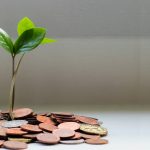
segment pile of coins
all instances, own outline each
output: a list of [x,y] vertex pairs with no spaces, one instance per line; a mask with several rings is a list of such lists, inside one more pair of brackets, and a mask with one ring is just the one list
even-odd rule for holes
[[[84,116],[76,115],[72,113],[61,112],[41,113],[34,113],[32,109],[26,108],[21,108],[13,111],[14,120],[7,120],[6,121],[6,116],[10,116],[9,115],[8,112],[4,111],[0,113],[0,147],[3,147],[9,149],[26,149],[28,145],[26,144],[28,143],[37,142],[43,144],[50,144],[48,145],[57,144],[79,144],[83,143],[92,144],[107,144],[109,140],[103,139],[103,136],[105,136],[108,134],[107,129],[101,126],[102,123],[97,120],[99,119]],[[11,119],[9,117],[7,119]]]

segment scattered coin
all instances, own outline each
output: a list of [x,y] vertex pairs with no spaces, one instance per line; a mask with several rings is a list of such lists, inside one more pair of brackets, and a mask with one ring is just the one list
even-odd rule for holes
[[56,129],[58,129],[58,127],[54,125],[45,123],[40,123],[42,124],[39,124],[40,129],[50,132],[51,132]]
[[90,134],[80,133],[81,137],[85,139],[91,139],[100,138],[100,135],[94,135]]
[[101,144],[99,145],[104,144],[108,144],[108,140],[98,138],[96,139],[89,139],[85,140],[86,143],[91,144]]
[[23,142],[13,141],[5,141],[3,144],[4,147],[10,149],[16,150],[25,149],[27,148],[27,144]]
[[8,138],[9,141],[16,141],[20,142],[29,143],[33,140],[32,139],[22,138]]
[[38,125],[25,124],[27,125],[22,125],[21,128],[23,130],[34,133],[39,133],[43,131],[40,129]]
[[107,135],[107,129],[104,128],[100,126],[96,125],[84,124],[80,124],[80,130],[87,133],[96,134],[103,135],[101,136]]
[[77,130],[80,128],[80,124],[79,124],[75,122],[65,122],[60,124],[59,123],[58,128],[62,129],[66,129]]
[[73,139],[71,140],[75,139],[80,139],[81,138],[81,134],[79,132],[75,132],[75,135],[69,139]]
[[23,135],[28,133],[22,130],[20,129],[22,128],[10,128],[6,130],[6,134],[9,135]]
[[0,140],[0,146],[1,148],[4,142],[4,140]]
[[26,134],[21,137],[26,138],[36,140],[36,138],[38,134]]
[[74,131],[70,129],[55,129],[57,130],[53,130],[53,134],[54,134],[62,138],[69,138],[74,136],[75,135],[75,131]]
[[54,121],[53,121],[48,117],[40,115],[37,115],[36,119],[40,122],[42,123],[53,124],[54,125],[55,124]]
[[22,125],[24,125],[28,123],[26,120],[14,120],[10,121],[4,121],[2,124],[1,122],[1,126],[8,128],[13,128],[14,126],[14,128],[18,127]]
[[52,115],[63,116],[73,116],[74,114],[66,112],[51,112]]
[[76,115],[76,119],[81,122],[84,123],[94,125],[98,125],[99,123],[99,121],[97,119],[89,117],[82,116]]
[[0,128],[0,137],[6,137],[6,130],[8,129],[4,128]]
[[84,139],[80,139],[78,140],[61,140],[60,143],[67,144],[79,144],[84,143]]
[[49,144],[57,144],[60,140],[61,139],[57,136],[53,134],[49,133],[42,133],[38,135],[37,136],[37,140],[42,143]]
[[28,116],[32,114],[33,112],[33,110],[28,108],[19,108],[21,109],[17,109],[13,111],[14,118],[23,118]]

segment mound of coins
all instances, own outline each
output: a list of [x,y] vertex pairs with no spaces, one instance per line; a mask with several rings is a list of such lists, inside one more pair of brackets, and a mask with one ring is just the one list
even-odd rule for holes
[[108,144],[108,140],[103,138],[105,136],[109,133],[108,132],[106,128],[102,127],[102,122],[95,118],[94,118],[87,116],[82,116],[67,112],[57,112],[37,113],[32,110],[33,109],[27,108],[18,108],[20,109],[15,109],[13,113],[14,115],[14,120],[10,120],[10,117],[8,111],[4,111],[0,112],[0,148],[13,149],[17,150],[16,149],[20,150],[21,149],[25,149],[28,147],[28,143],[36,142],[36,143],[49,145],[64,144],[72,145],[85,143],[88,144],[100,145],[104,144]]

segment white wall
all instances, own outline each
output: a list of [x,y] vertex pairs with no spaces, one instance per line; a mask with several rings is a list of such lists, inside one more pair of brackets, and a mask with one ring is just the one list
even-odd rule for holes
[[[150,20],[150,1],[146,0],[78,0],[74,1],[66,0],[12,0],[0,0],[0,27],[5,29],[14,39],[17,36],[16,31],[16,27],[17,23],[22,17],[27,16],[31,18],[37,25],[48,28],[48,36],[56,38],[58,42],[51,45],[43,46],[32,52],[26,55],[21,66],[17,82],[17,104],[28,104],[29,102],[35,104],[38,100],[38,104],[81,104],[130,104],[150,104],[150,66]],[[0,105],[6,105],[8,101],[9,86],[10,84],[11,60],[9,55],[0,48]]]

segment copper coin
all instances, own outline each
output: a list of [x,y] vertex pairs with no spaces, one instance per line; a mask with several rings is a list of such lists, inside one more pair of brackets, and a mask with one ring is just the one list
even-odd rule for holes
[[7,129],[6,132],[7,135],[23,135],[28,133],[22,130],[20,129],[22,128],[9,128],[11,129]]
[[4,128],[0,128],[0,137],[6,137],[6,130],[8,129]]
[[55,124],[54,121],[53,121],[48,117],[40,115],[37,115],[36,119],[40,122],[42,123],[53,124],[54,125]]
[[77,130],[80,128],[80,124],[79,124],[75,122],[65,122],[60,124],[59,123],[58,128],[62,129],[66,129]]
[[49,133],[42,133],[38,135],[37,136],[37,140],[42,143],[49,144],[57,144],[60,140],[61,139],[57,136],[53,134]]
[[17,109],[13,111],[14,117],[15,118],[23,118],[28,116],[32,114],[33,112],[33,110],[28,108],[19,108],[21,109]]
[[73,139],[71,140],[75,139],[80,139],[81,138],[81,134],[79,132],[75,132],[75,135],[69,139]]
[[27,138],[35,140],[37,135],[39,134],[26,134],[21,137],[26,138]]
[[53,134],[54,134],[62,138],[69,138],[74,136],[75,135],[75,131],[74,131],[70,129],[55,129],[57,130],[53,130]]
[[26,124],[27,125],[22,125],[21,128],[22,129],[29,132],[38,133],[42,132],[42,130],[38,127],[40,126],[36,125]]
[[13,141],[5,141],[3,144],[4,147],[10,149],[18,150],[23,149],[27,149],[27,144],[23,142]]
[[51,132],[59,127],[56,126],[51,124],[44,123],[40,123],[42,124],[39,124],[40,129],[50,132]]
[[61,116],[73,116],[74,114],[67,112],[53,112],[50,114],[54,115]]
[[85,139],[93,139],[100,138],[100,136],[98,135],[94,135],[82,133],[80,133],[81,137]]
[[4,141],[5,140],[0,140],[0,147],[3,145]]
[[57,118],[60,119],[58,118],[63,119],[61,118],[66,119],[75,119],[75,116],[64,116],[56,115],[52,115],[53,118]]
[[80,139],[78,140],[61,140],[60,143],[65,144],[79,144],[84,143],[84,139]]
[[104,144],[108,144],[108,140],[103,139],[99,138],[95,139],[86,139],[85,142],[89,144],[99,144],[97,145],[101,144],[99,145]]
[[76,118],[77,120],[83,123],[85,123],[93,125],[98,125],[99,123],[97,119],[89,117],[82,116],[78,116],[77,114]]
[[9,141],[16,141],[20,142],[29,143],[33,140],[32,139],[22,138],[8,138]]

